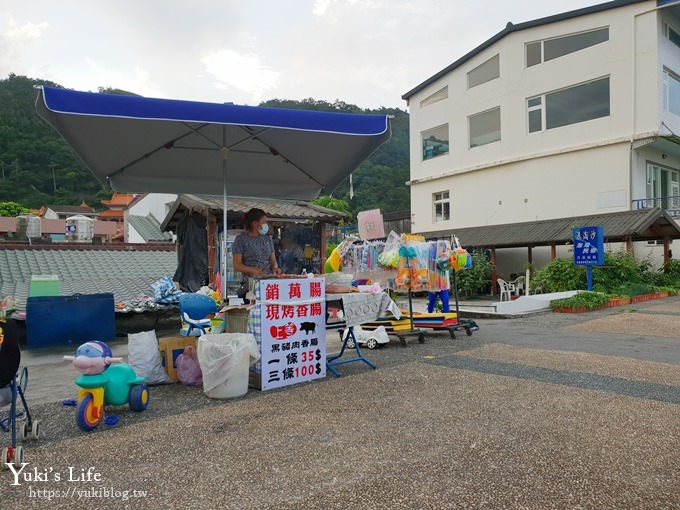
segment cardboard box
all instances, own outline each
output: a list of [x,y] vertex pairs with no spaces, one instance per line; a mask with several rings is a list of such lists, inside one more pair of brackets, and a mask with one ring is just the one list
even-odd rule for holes
[[251,366],[249,373],[249,387],[254,389],[261,390],[262,387],[261,382],[261,373],[255,371]]
[[225,307],[223,310],[226,323],[225,332],[232,333],[247,333],[247,329],[249,314],[251,307],[253,306],[243,305],[242,306],[230,307]]
[[172,381],[177,382],[178,380],[176,362],[178,356],[184,352],[185,347],[190,346],[197,347],[197,338],[192,336],[177,336],[175,337],[163,337],[159,339],[159,347],[161,362],[167,374]]

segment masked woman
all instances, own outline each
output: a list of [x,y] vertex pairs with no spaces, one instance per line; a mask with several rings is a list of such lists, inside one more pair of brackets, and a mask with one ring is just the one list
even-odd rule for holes
[[273,241],[269,233],[266,213],[262,209],[254,208],[245,213],[245,232],[237,236],[232,246],[234,269],[251,278],[270,274],[279,275],[281,271],[276,260]]

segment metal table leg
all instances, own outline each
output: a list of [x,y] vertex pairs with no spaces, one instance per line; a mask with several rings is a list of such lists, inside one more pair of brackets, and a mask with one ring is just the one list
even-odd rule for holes
[[[376,366],[362,355],[359,344],[354,334],[354,330],[353,326],[348,327],[348,332],[342,343],[340,353],[327,358],[326,365],[327,365],[327,369],[337,377],[341,375],[335,368],[336,366],[352,362],[362,361],[375,370]],[[353,348],[356,352],[356,357],[344,359],[340,360],[347,348],[347,344],[350,338],[353,340]]]

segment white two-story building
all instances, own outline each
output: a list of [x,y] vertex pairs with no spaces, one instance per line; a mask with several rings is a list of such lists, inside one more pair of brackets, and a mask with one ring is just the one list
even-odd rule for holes
[[[509,25],[491,38],[403,95],[410,110],[411,192],[412,231],[442,236],[475,228],[524,226],[555,220],[660,207],[664,217],[680,217],[680,0],[617,0],[532,21]],[[673,228],[659,234],[658,245],[650,240],[634,244],[636,257],[649,255],[662,261],[676,235]],[[526,250],[507,250],[496,260],[501,273],[517,270],[527,261]],[[559,246],[535,252],[533,262],[540,267],[556,254],[568,257],[568,246]],[[487,247],[505,246],[490,239]]]

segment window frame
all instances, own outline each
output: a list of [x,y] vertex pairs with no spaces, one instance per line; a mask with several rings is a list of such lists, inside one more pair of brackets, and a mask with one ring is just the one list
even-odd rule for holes
[[[664,21],[664,34],[666,38],[672,43],[679,47],[680,47],[680,31],[667,21]],[[673,38],[672,33],[674,36]]]
[[[432,193],[432,223],[440,223],[450,221],[451,217],[451,206],[450,191],[446,190]],[[438,206],[441,206],[441,219],[437,219],[437,210]]]
[[[525,103],[527,114],[526,118],[527,124],[527,131],[529,134],[546,132],[555,129],[574,125],[611,116],[611,80],[609,75],[607,75],[580,83],[527,98]],[[598,82],[599,81],[608,80],[608,111],[607,115],[603,115],[549,127],[548,126],[548,111],[550,108],[549,100],[551,95],[562,93],[566,91]],[[532,116],[535,121],[536,116],[531,113],[536,111],[540,111],[541,124],[540,129],[532,130]],[[536,105],[530,105],[530,101],[537,101]]]
[[[662,85],[663,89],[663,105],[664,111],[675,115],[680,116],[680,108],[676,111],[671,109],[672,104],[671,101],[671,92],[674,90],[678,90],[678,96],[677,102],[680,103],[680,79],[680,75],[674,72],[670,69],[664,66],[663,69]],[[671,80],[676,83],[676,87],[671,87]]]
[[430,105],[446,99],[448,99],[448,85],[446,85],[421,101],[420,102],[420,107],[423,108]]
[[[487,110],[468,116],[468,148],[471,149],[482,146],[501,141],[501,106],[497,106]],[[478,118],[483,115],[486,115],[498,111],[498,124],[497,129],[485,135],[492,134],[497,132],[497,137],[481,143],[473,144],[472,125],[473,119]],[[477,138],[479,138],[478,134]]]
[[[471,89],[499,78],[500,76],[500,54],[498,53],[480,64],[466,73],[467,83],[467,88]],[[487,72],[491,70],[491,77],[481,78],[484,81],[479,81],[471,85],[471,76],[473,73],[482,74],[482,71]],[[496,68],[494,69],[490,69],[494,64],[494,59]]]
[[[428,161],[449,154],[450,150],[450,143],[449,124],[446,123],[421,132],[421,149],[422,161]],[[427,153],[427,148],[425,143],[431,136],[435,136],[435,133],[439,132],[443,128],[445,128],[446,136],[445,143],[446,141],[446,150],[442,152],[438,152],[437,154],[432,153],[428,158]],[[443,144],[444,139],[435,139],[436,142]]]
[[[525,48],[524,55],[526,68],[532,67],[549,61],[556,60],[567,55],[575,53],[598,45],[609,41],[609,25],[591,29],[539,40],[525,43]],[[602,31],[606,31],[606,39],[584,46],[578,48],[549,58],[545,56],[546,52],[545,45],[546,42],[554,42],[567,39],[581,37],[587,34],[593,34]],[[529,48],[535,48],[538,44],[538,60],[534,63],[530,63],[529,52]]]

